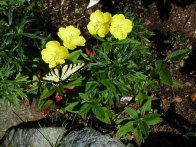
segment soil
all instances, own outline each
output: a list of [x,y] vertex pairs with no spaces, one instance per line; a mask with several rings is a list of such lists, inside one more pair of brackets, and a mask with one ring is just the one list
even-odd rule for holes
[[[90,14],[97,9],[114,13],[119,10],[123,10],[125,6],[137,15],[143,25],[155,33],[155,35],[150,39],[152,48],[157,51],[158,57],[164,58],[168,52],[177,49],[166,42],[171,36],[178,33],[185,37],[187,42],[184,47],[193,48],[190,56],[186,59],[183,67],[179,67],[176,63],[170,63],[169,66],[173,76],[176,81],[180,82],[182,86],[178,88],[168,87],[170,86],[160,85],[160,90],[157,96],[159,98],[153,104],[154,111],[157,111],[163,115],[164,122],[151,128],[151,132],[150,136],[142,146],[167,146],[171,147],[178,146],[194,146],[195,142],[183,136],[186,133],[196,130],[196,85],[195,81],[196,73],[195,69],[196,65],[196,2],[190,0],[189,3],[186,1],[179,2],[178,0],[172,2],[165,0],[161,1],[153,0],[148,1],[136,0],[100,0],[99,4],[87,9],[87,6],[90,0],[45,0],[44,9],[41,11],[45,22],[44,23],[49,33],[55,34],[61,26],[75,25],[79,28],[87,39],[90,38],[86,26],[89,21]],[[59,114],[59,113],[53,111],[46,116],[55,121]],[[41,114],[40,118],[45,117],[45,114]],[[35,116],[35,120],[39,117]],[[161,4],[160,2],[166,2]]]

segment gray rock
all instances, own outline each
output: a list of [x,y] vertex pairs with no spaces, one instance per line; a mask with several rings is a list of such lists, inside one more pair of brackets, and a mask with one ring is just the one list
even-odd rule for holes
[[56,146],[61,147],[124,147],[124,146],[118,139],[114,138],[112,138],[108,135],[102,135],[101,133],[94,130],[88,127],[86,127],[82,129],[77,131],[73,131],[67,135],[64,135],[66,131],[64,127],[49,127],[31,128],[27,128],[22,124],[23,128],[17,126],[15,127],[10,128],[6,133],[3,138],[0,142],[0,146],[6,147],[10,147],[14,146],[19,147],[28,147],[26,146],[33,147],[52,147]]
[[11,106],[7,107],[2,104],[2,99],[0,99],[0,139],[2,138],[7,130],[8,129],[13,126],[19,125],[20,123],[25,122],[39,120],[44,117],[42,113],[41,115],[41,112],[34,109],[32,109],[28,107],[23,106],[17,107]]
[[71,133],[64,137],[62,139],[60,142],[59,147],[124,147],[124,146],[120,141],[115,138],[112,138],[108,135],[102,135],[101,133],[94,130],[90,128],[86,127],[81,130],[77,131],[75,131],[71,132]]
[[59,143],[60,140],[65,132],[65,128],[63,127],[45,127],[25,129],[23,128],[16,128],[14,127],[9,130],[8,130],[3,138],[2,145],[4,147],[8,147],[12,146],[19,147],[28,147],[26,146],[35,147],[47,147],[54,146]]

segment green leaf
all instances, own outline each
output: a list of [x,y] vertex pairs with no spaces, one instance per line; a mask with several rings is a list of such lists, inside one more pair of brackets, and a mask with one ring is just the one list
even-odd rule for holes
[[57,87],[56,86],[52,86],[49,90],[46,86],[44,89],[42,93],[41,94],[40,99],[44,99],[49,97],[55,92]]
[[117,121],[114,122],[117,124],[119,124],[125,122],[131,121],[133,119],[130,117],[125,117],[127,118],[122,118],[117,120]]
[[136,72],[133,77],[135,81],[145,81],[147,77],[147,76],[140,72]]
[[78,102],[74,102],[72,103],[71,103],[67,106],[66,106],[64,110],[66,111],[73,112],[74,107],[78,105],[80,103]]
[[93,60],[88,56],[90,55],[84,54],[86,53],[81,53],[82,57],[88,61],[89,61]]
[[152,104],[151,100],[147,100],[142,106],[141,109],[144,115],[145,113],[146,112],[151,110],[151,102]]
[[27,90],[27,94],[32,94],[36,95],[38,92],[38,87],[36,85],[35,87],[31,87]]
[[170,53],[167,55],[166,60],[174,60],[178,58],[182,58],[188,55],[192,50],[191,48],[186,48],[188,49],[180,49]]
[[77,61],[82,52],[81,48],[80,50],[74,51],[71,53],[69,55],[67,59],[72,61],[73,62]]
[[38,34],[26,33],[23,32],[22,35],[29,38],[36,39],[44,40],[46,38],[38,36]]
[[169,70],[167,65],[164,61],[158,60],[157,60],[155,64],[156,66],[157,72],[158,72],[160,77],[160,81],[165,84],[172,86],[173,85],[173,81],[172,76]]
[[51,108],[55,108],[55,104],[54,101],[50,100],[46,100],[43,106],[42,107],[42,108],[47,110],[47,109]]
[[81,78],[77,78],[76,80],[70,82],[63,85],[63,88],[69,88],[75,86],[81,86],[82,85],[82,81],[86,78],[82,77]]
[[143,119],[143,121],[144,121],[149,125],[154,125],[159,123],[163,121],[163,120],[164,119],[160,118],[160,114],[154,113],[150,113],[146,115],[145,115]]
[[112,82],[111,80],[107,79],[102,79],[100,82],[110,91],[115,94],[116,92],[116,88]]
[[144,94],[140,92],[136,95],[135,99],[136,103],[138,103],[140,106],[142,104],[144,100],[146,100],[147,95]]
[[125,107],[125,112],[131,116],[129,117],[136,118],[138,117],[138,112],[134,109],[130,107]]
[[149,128],[146,122],[144,121],[140,121],[139,126],[140,129],[142,133],[145,137],[148,137],[149,133]]
[[86,86],[85,89],[86,92],[91,92],[98,86],[98,82],[96,81],[91,81],[87,82],[85,86]]
[[88,113],[90,110],[92,106],[92,105],[88,103],[84,103],[81,107],[79,111],[80,116],[81,115],[84,115]]
[[97,105],[93,105],[92,110],[96,118],[97,118],[101,121],[107,124],[111,124],[111,123],[109,116],[110,118],[109,114],[110,115],[107,110],[108,109]]
[[175,80],[173,80],[173,85],[171,86],[176,87],[182,87],[184,85]]
[[118,88],[122,95],[126,94],[130,89],[130,86],[126,84],[122,81],[113,81]]
[[184,135],[188,136],[191,136],[196,137],[196,131],[192,131],[194,132],[189,132]]
[[102,42],[106,41],[103,39],[103,38],[96,35],[93,35],[93,37]]
[[132,39],[128,38],[122,40],[120,40],[112,44],[114,45],[127,44],[131,43]]
[[134,134],[134,138],[137,144],[140,146],[142,142],[142,138],[143,140],[141,131],[138,126],[136,129],[135,127],[133,134]]
[[36,107],[38,108],[42,108],[45,102],[46,101],[42,99],[38,99],[36,102]]
[[115,135],[119,138],[120,138],[124,135],[125,135],[130,132],[133,132],[134,128],[133,126],[133,122],[131,121],[129,122],[124,125],[123,125],[120,127]]
[[88,95],[83,93],[79,93],[79,95],[82,99],[83,100],[86,102],[90,101],[89,100],[89,99]]

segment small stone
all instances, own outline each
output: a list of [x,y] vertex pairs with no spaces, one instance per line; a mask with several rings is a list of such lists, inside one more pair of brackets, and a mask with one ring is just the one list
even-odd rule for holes
[[191,98],[194,103],[196,100],[196,93],[195,93],[191,95]]
[[178,103],[182,102],[182,98],[178,96],[175,96],[173,100]]
[[188,82],[186,82],[185,85],[189,87],[193,86],[192,85],[192,83]]

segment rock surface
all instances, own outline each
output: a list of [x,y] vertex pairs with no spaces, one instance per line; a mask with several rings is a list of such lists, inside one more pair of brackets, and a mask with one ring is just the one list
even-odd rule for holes
[[62,139],[60,142],[59,147],[124,147],[124,146],[120,141],[115,138],[112,138],[108,135],[102,135],[101,133],[94,130],[90,128],[86,127],[78,131],[74,131],[69,134],[63,138]]
[[3,138],[0,142],[0,146],[7,147],[14,146],[21,147],[25,147],[29,146],[34,147],[48,147],[52,146],[65,147],[124,147],[124,145],[117,139],[116,138],[112,138],[108,135],[102,135],[101,133],[94,130],[88,127],[86,127],[82,129],[77,131],[73,131],[66,135],[66,131],[64,127],[48,127],[32,128],[26,129],[28,128],[21,128],[13,127],[8,130]]
[[33,121],[38,120],[44,117],[42,113],[39,111],[33,108],[28,107],[30,106],[21,105],[20,107],[16,107],[12,106],[7,107],[2,104],[2,99],[0,99],[0,132],[0,139],[2,138],[5,133],[7,129],[13,126],[15,126],[23,122]]
[[35,128],[25,129],[21,128],[17,128],[13,127],[8,131],[6,133],[4,137],[3,136],[2,145],[4,147],[8,147],[12,146],[19,147],[25,147],[29,146],[34,147],[49,147],[57,145],[60,140],[65,132],[65,128],[63,127],[53,127]]

